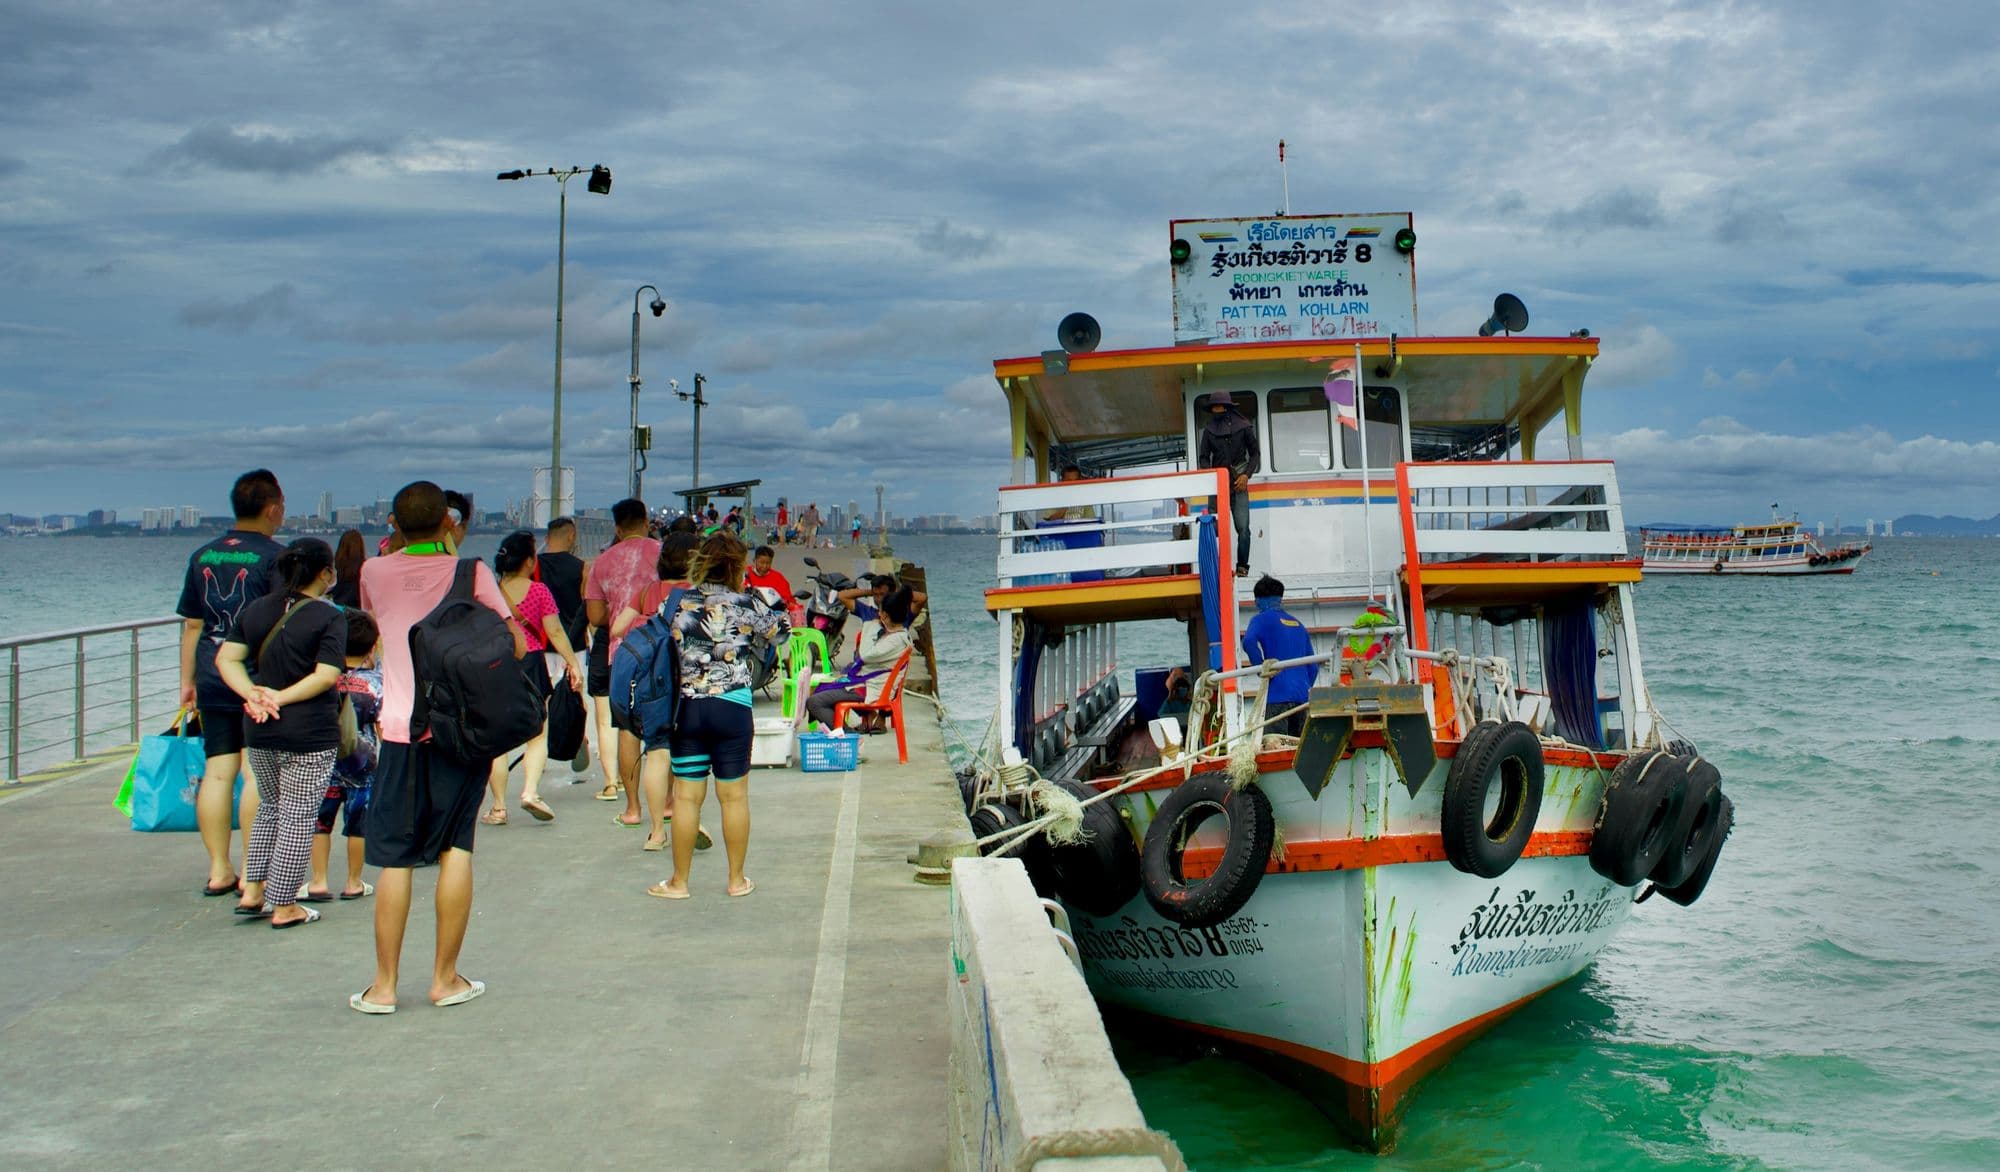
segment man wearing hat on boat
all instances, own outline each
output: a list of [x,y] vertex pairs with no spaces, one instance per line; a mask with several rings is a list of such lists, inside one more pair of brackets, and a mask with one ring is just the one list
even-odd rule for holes
[[1231,474],[1230,506],[1235,532],[1235,575],[1242,578],[1248,574],[1250,545],[1249,478],[1261,469],[1256,425],[1237,411],[1232,397],[1227,392],[1211,392],[1199,400],[1208,416],[1198,440],[1198,466],[1202,468],[1227,468]]

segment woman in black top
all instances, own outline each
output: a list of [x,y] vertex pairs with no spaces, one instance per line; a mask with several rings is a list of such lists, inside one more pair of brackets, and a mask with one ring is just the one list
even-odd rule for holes
[[317,921],[317,911],[299,907],[298,899],[308,873],[316,816],[340,745],[338,698],[333,689],[345,665],[346,622],[342,610],[323,599],[337,579],[332,549],[323,541],[306,537],[289,545],[274,563],[279,587],[243,609],[217,656],[218,675],[244,700],[246,748],[262,801],[250,831],[240,915],[270,915],[274,929]]

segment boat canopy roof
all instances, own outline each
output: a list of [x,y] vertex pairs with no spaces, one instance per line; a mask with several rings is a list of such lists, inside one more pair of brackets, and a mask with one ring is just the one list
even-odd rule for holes
[[[1191,383],[1206,391],[1260,389],[1294,379],[1319,383],[1333,360],[1354,354],[1352,339],[1182,346],[1066,355],[1036,356],[996,360],[995,376],[1015,404],[1017,422],[1059,444],[1076,446],[1184,435],[1187,415],[1185,390]],[[1497,428],[1537,430],[1565,406],[1565,382],[1579,391],[1582,377],[1599,350],[1595,337],[1515,337],[1372,339],[1360,341],[1366,384],[1394,386],[1403,392],[1411,427],[1488,432]]]

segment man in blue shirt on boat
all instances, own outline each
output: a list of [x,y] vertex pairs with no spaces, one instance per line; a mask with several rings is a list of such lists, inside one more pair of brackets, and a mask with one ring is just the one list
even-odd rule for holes
[[[1309,657],[1315,652],[1311,636],[1304,624],[1282,608],[1284,584],[1269,575],[1262,576],[1252,589],[1257,611],[1240,640],[1251,664]],[[1310,664],[1283,669],[1266,681],[1266,717],[1305,704],[1319,668]],[[1302,710],[1269,727],[1268,731],[1298,737],[1307,714]]]

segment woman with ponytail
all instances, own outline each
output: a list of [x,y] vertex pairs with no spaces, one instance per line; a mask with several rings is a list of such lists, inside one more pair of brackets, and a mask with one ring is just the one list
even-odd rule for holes
[[340,740],[337,696],[332,689],[344,670],[347,632],[344,612],[324,599],[337,579],[333,550],[324,541],[305,537],[290,544],[275,561],[276,588],[243,609],[217,656],[218,674],[244,702],[246,748],[261,800],[249,837],[247,864],[238,915],[271,917],[274,929],[318,921],[318,912],[298,905],[307,876],[318,809],[331,775]]
[[[524,530],[513,533],[503,540],[494,558],[501,591],[526,637],[528,654],[520,660],[521,667],[545,704],[549,696],[552,679],[562,679],[574,692],[582,690],[584,673],[563,626],[560,611],[551,590],[539,580],[534,534]],[[555,815],[538,792],[547,761],[547,718],[534,738],[521,747],[524,779],[520,806],[539,821],[551,821]],[[507,817],[508,754],[494,758],[487,778],[493,804],[480,821],[488,825],[505,825]]]

